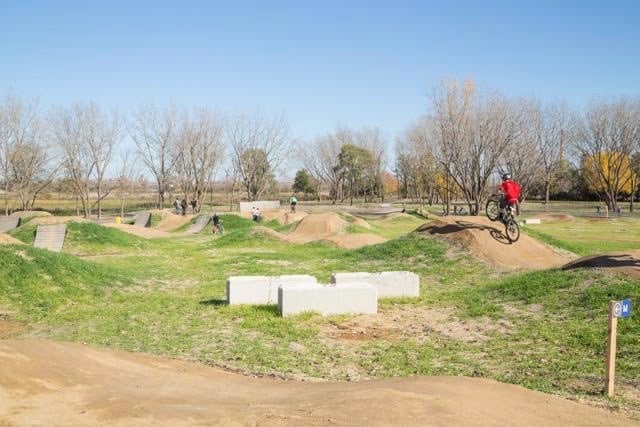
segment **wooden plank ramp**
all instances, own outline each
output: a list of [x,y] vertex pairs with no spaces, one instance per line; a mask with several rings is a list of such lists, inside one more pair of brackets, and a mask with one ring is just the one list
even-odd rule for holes
[[144,212],[137,215],[136,218],[134,225],[136,226],[143,227],[149,227],[151,222],[151,213],[149,212]]
[[198,233],[202,231],[211,221],[213,216],[209,215],[202,215],[197,218],[197,219],[195,223],[190,227],[189,231],[192,233]]
[[34,247],[45,249],[55,252],[61,252],[66,234],[66,224],[57,224],[55,225],[38,225],[36,233],[36,237],[34,243]]
[[0,217],[0,233],[4,233],[11,230],[16,228],[20,225],[21,219],[20,217],[7,216],[4,216]]

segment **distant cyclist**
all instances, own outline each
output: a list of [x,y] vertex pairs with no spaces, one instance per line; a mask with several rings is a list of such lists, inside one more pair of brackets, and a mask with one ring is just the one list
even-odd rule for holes
[[291,212],[295,213],[296,211],[297,197],[296,199],[295,194],[291,194],[293,195],[290,198],[290,200]]
[[519,214],[519,209],[518,205],[521,194],[521,188],[520,184],[515,181],[511,179],[511,175],[508,173],[502,174],[502,183],[499,185],[498,190],[502,195],[499,202],[500,216],[507,206],[515,207],[515,211]]

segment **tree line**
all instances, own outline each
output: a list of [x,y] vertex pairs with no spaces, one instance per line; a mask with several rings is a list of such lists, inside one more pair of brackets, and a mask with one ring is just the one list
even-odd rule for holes
[[[598,197],[614,210],[623,198],[632,202],[637,191],[640,155],[640,100],[623,97],[611,100],[595,100],[580,109],[572,109],[562,102],[542,102],[536,99],[510,98],[495,90],[479,90],[473,81],[445,81],[432,90],[424,114],[412,123],[397,137],[392,151],[383,132],[378,127],[354,129],[344,125],[308,141],[295,141],[285,115],[256,112],[224,116],[206,108],[184,108],[171,104],[166,106],[142,105],[126,116],[92,102],[43,110],[37,102],[8,92],[0,102],[0,179],[4,192],[5,215],[9,212],[8,194],[17,194],[21,210],[30,210],[39,195],[54,182],[68,181],[86,216],[102,213],[102,201],[116,191],[123,192],[143,172],[153,180],[159,208],[165,207],[168,195],[178,193],[201,204],[217,173],[226,166],[225,175],[251,202],[278,191],[277,171],[286,164],[296,171],[292,189],[319,198],[323,195],[333,202],[385,200],[390,194],[424,203],[443,203],[448,213],[453,202],[467,204],[470,212],[477,212],[495,187],[497,177],[506,171],[522,184],[525,196],[542,198],[546,203],[555,195],[576,199]],[[128,138],[134,142],[134,149],[127,151],[122,143]]]

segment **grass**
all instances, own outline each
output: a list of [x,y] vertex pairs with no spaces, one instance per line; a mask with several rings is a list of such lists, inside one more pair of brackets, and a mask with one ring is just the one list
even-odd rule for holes
[[[627,298],[640,302],[640,281],[589,270],[557,270],[499,274],[466,254],[428,236],[410,232],[422,221],[412,216],[369,220],[371,230],[355,226],[351,231],[374,233],[389,239],[384,243],[349,251],[322,242],[296,245],[253,232],[257,223],[235,215],[222,215],[226,234],[213,237],[208,233],[147,240],[91,223],[70,223],[63,254],[55,254],[24,246],[0,246],[0,309],[32,324],[30,334],[88,343],[98,346],[184,358],[256,373],[344,380],[413,375],[455,375],[482,376],[568,396],[579,396],[638,412],[640,401],[623,396],[608,401],[599,392],[603,382],[608,300]],[[229,306],[225,305],[226,278],[232,275],[310,274],[327,283],[332,272],[410,270],[421,276],[421,297],[383,300],[376,321],[395,333],[365,340],[334,339],[329,331],[358,321],[352,316],[323,317],[312,313],[282,319],[273,306]],[[617,247],[640,247],[631,219],[608,223],[577,220],[575,225],[581,233],[571,232],[570,222],[527,227],[527,232],[552,244],[582,254],[594,253],[613,246],[603,240],[617,233]],[[640,374],[640,316],[633,316],[618,323],[618,385],[637,391]],[[481,325],[483,338],[466,341],[427,326],[431,312],[450,313],[443,322],[463,329]],[[11,233],[28,244],[35,228],[27,224]],[[281,232],[291,227],[271,222],[258,224]],[[392,317],[410,316],[406,325],[397,326]]]
[[638,227],[638,220],[630,218],[600,219],[576,218],[575,220],[566,222],[549,222],[543,221],[542,224],[527,226],[526,232],[546,242],[583,256],[606,252],[640,249],[640,227]]

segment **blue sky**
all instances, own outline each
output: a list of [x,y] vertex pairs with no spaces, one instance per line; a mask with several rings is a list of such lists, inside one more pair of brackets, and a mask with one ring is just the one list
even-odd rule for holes
[[473,78],[482,86],[499,89],[512,96],[536,96],[546,100],[563,99],[574,105],[583,105],[593,96],[639,95],[640,66],[640,2],[460,1],[455,2],[403,1],[233,1],[223,2],[63,1],[4,1],[0,13],[0,92],[10,88],[23,95],[38,96],[45,106],[92,100],[127,111],[141,103],[174,101],[182,106],[208,106],[227,112],[254,108],[287,113],[294,135],[307,139],[332,129],[338,124],[379,127],[392,139],[412,120],[427,110],[429,91],[444,78]]

